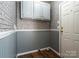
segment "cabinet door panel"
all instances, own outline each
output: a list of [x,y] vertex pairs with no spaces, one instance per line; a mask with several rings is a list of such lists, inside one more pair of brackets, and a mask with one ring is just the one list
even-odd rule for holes
[[30,18],[38,20],[50,20],[50,4],[44,2],[40,2],[34,1],[35,2],[29,1],[25,1],[21,2],[21,18]]
[[21,2],[21,17],[24,18],[32,18],[33,16],[33,2],[31,1],[25,1]]
[[50,20],[50,4],[42,2],[34,2],[34,19],[46,20]]
[[42,4],[43,12],[43,18],[46,20],[50,20],[50,4],[46,3],[44,3]]
[[34,17],[32,18],[37,19],[42,19],[42,13],[41,2],[34,2]]

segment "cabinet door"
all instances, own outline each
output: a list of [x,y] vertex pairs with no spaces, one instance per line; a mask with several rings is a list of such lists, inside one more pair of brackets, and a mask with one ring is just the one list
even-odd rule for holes
[[41,2],[34,2],[34,14],[33,18],[36,19],[42,19],[42,11]]
[[21,18],[33,18],[33,2],[31,1],[22,1],[21,4]]
[[50,20],[50,4],[46,3],[42,3],[43,15],[44,20]]

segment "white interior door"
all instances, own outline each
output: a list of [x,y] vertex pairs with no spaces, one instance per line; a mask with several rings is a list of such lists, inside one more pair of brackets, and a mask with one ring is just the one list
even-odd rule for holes
[[74,9],[73,7],[74,19],[73,17],[74,21],[74,30],[75,36],[74,34],[75,40],[74,40],[77,50],[76,48],[77,53],[77,57],[79,57],[79,2],[77,1],[78,2],[74,2]]
[[61,56],[64,57],[79,57],[79,46],[78,48],[79,44],[79,26],[78,28],[79,24],[79,4],[78,6],[79,3],[73,2],[67,2],[63,4],[61,4],[60,11],[60,15],[61,27],[63,27],[62,31],[64,32],[61,32],[61,36],[62,34],[61,39]]

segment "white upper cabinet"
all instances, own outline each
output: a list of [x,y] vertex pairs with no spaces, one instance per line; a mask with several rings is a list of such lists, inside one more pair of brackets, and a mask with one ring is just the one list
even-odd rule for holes
[[42,11],[41,2],[34,2],[34,10],[33,15],[34,19],[42,19]]
[[43,19],[48,20],[50,20],[50,4],[46,3],[42,3],[42,7],[43,13]]
[[22,1],[21,4],[21,18],[33,18],[33,2],[31,1]]
[[21,2],[21,18],[30,18],[38,20],[50,20],[50,4],[44,2],[40,2],[34,1],[35,2],[29,1],[25,1]]

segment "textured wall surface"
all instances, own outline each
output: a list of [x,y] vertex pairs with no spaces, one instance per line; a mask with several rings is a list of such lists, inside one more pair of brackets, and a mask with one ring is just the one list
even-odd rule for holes
[[61,1],[54,1],[52,2],[51,3],[51,10],[52,14],[51,15],[51,29],[56,29],[58,31],[51,31],[51,47],[57,51],[59,52],[59,32],[57,27],[59,26],[59,22],[58,24],[59,20],[59,3],[60,5]]
[[57,28],[59,25],[58,21],[59,23],[59,3],[60,5],[61,1],[54,1],[52,2],[51,3],[51,7],[52,11],[50,12],[52,12],[51,16],[52,14],[51,19],[51,28],[54,29],[59,29]]
[[10,35],[1,39],[0,40],[0,58],[15,58],[16,56],[16,33],[14,33]]
[[17,2],[17,29],[49,29],[50,23],[50,21],[38,21],[30,19],[21,19],[20,17],[21,15],[20,14],[20,10],[21,6],[20,8],[20,2]]
[[50,41],[49,37],[50,39],[49,31],[18,31],[17,34],[17,53],[21,53],[33,50],[47,47],[50,45]]
[[[1,38],[1,35],[0,38],[0,58],[11,58],[16,57],[16,33],[11,33],[11,35],[6,34],[6,36],[4,33],[6,33],[6,31],[9,31],[14,30],[14,25],[16,25],[16,2],[14,1],[0,1],[0,33],[3,37],[4,36],[4,38]],[[2,33],[3,34],[4,34],[3,36]]]
[[15,29],[14,28],[14,24],[16,24],[16,2],[14,1],[0,1],[0,32],[11,30]]

